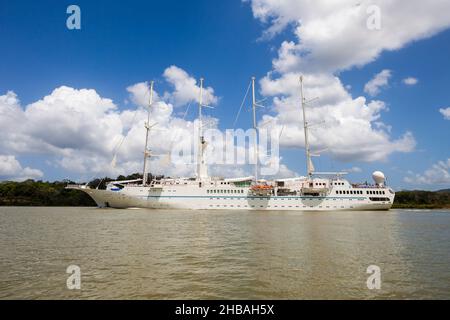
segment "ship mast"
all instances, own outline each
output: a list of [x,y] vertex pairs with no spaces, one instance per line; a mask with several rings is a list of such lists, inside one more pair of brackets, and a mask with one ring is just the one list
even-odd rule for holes
[[202,107],[206,107],[203,103],[203,83],[204,79],[200,77],[200,81],[199,104],[199,116],[198,120],[199,124],[199,144],[197,158],[197,179],[202,180],[208,178],[207,168],[205,158],[206,142],[204,138],[203,128],[202,113]]
[[143,183],[144,187],[147,183],[148,175],[148,159],[150,156],[150,152],[148,149],[148,145],[150,126],[149,124],[150,120],[150,109],[152,105],[153,101],[153,91],[154,81],[150,81],[150,94],[149,103],[147,111],[147,122],[145,122],[146,134],[145,144],[144,155],[143,179]]
[[310,177],[311,179],[314,169],[311,158],[311,154],[310,149],[308,135],[308,123],[306,117],[306,98],[304,97],[303,86],[303,76],[300,76],[300,81],[301,99],[301,103],[303,114],[304,133],[305,139],[305,149],[306,157],[307,171],[308,177]]
[[255,168],[254,166],[255,181],[256,185],[258,182],[258,162],[259,158],[258,137],[258,130],[256,122],[256,107],[257,105],[255,95],[255,77],[252,77],[252,102],[253,122],[253,127],[255,136],[254,145],[254,150]]

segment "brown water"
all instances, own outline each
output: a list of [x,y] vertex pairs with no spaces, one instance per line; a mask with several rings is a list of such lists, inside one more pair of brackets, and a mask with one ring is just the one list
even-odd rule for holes
[[[317,213],[226,211],[198,211],[127,210],[84,208],[52,208],[0,207],[0,298],[53,299],[94,298],[165,299],[304,299],[431,298],[450,299],[450,211],[416,211],[394,210],[387,212],[331,212]],[[366,283],[367,277],[366,270],[370,264],[381,267],[381,290],[368,290]],[[81,267],[81,290],[68,290],[66,268],[73,264]]]

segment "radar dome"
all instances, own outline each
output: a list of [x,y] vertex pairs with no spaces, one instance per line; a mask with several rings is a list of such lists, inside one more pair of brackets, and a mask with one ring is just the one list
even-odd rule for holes
[[372,177],[376,184],[378,185],[382,185],[385,181],[385,175],[380,171],[375,171],[374,173],[373,171]]

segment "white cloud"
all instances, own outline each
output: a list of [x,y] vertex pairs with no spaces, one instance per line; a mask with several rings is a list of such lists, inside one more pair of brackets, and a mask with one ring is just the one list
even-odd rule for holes
[[375,75],[373,79],[372,79],[366,84],[364,88],[364,92],[365,92],[372,96],[375,96],[379,94],[381,90],[381,88],[385,88],[387,87],[389,83],[389,79],[391,78],[392,74],[391,70],[387,69],[383,70],[379,73]]
[[413,184],[439,185],[450,184],[450,157],[449,159],[433,164],[431,168],[427,169],[424,173],[420,174],[410,174],[410,176],[405,177],[404,180],[405,182]]
[[402,82],[406,85],[411,86],[415,85],[420,81],[416,78],[412,77],[408,77],[402,80]]
[[[112,100],[102,97],[94,89],[76,89],[64,86],[57,88],[47,96],[22,108],[16,94],[11,91],[0,97],[0,124],[2,128],[2,136],[0,140],[1,153],[16,155],[42,155],[47,157],[47,163],[63,169],[70,177],[87,180],[94,176],[128,174],[132,172],[140,172],[142,168],[145,133],[144,123],[147,119],[148,91],[148,83],[142,82],[130,86],[126,89],[130,94],[129,100],[136,104],[138,108],[120,110]],[[175,176],[193,176],[195,165],[170,161],[169,154],[175,148],[191,144],[195,130],[195,121],[188,121],[174,115],[174,107],[172,103],[184,104],[191,100],[195,100],[199,89],[194,80],[183,70],[173,66],[164,71],[174,88],[174,92],[165,92],[161,97],[155,89],[155,102],[150,110],[150,122],[157,125],[150,130],[150,147],[154,155],[150,162],[151,173]],[[246,172],[233,166],[221,165],[211,171],[217,174],[221,173],[226,176]],[[207,103],[217,103],[217,99],[213,94],[214,90],[207,86],[205,93]],[[217,128],[219,120],[209,116],[206,110],[205,119],[209,123],[208,127]],[[29,168],[22,169],[29,176],[38,176],[38,172],[34,172]],[[110,165],[116,153],[116,166]],[[190,91],[180,85],[187,82]],[[9,163],[14,163],[9,157]]]
[[28,179],[34,179],[43,177],[43,172],[39,170],[28,167],[23,168],[19,161],[12,155],[0,155],[0,180],[21,181]]
[[362,172],[362,169],[359,167],[353,166],[355,167],[352,167],[348,169],[343,170],[343,171],[351,173],[358,173]]
[[[411,132],[407,132],[398,138],[394,139],[390,137],[390,126],[384,124],[381,120],[381,113],[388,109],[382,101],[367,101],[365,97],[352,98],[336,76],[323,74],[308,74],[304,76],[304,89],[306,97],[311,98],[320,97],[317,101],[309,104],[307,108],[308,123],[315,124],[310,131],[310,138],[311,146],[317,150],[323,150],[334,158],[345,161],[375,161],[386,160],[388,156],[394,152],[411,152],[415,147],[415,140]],[[272,80],[270,72],[261,82],[262,94],[273,98],[275,116],[264,116],[262,122],[269,121],[282,132],[280,140],[282,147],[304,147],[304,135],[302,125],[302,112],[301,112],[298,75],[291,73],[286,73]]]
[[[308,105],[308,122],[318,124],[311,129],[311,145],[318,150],[325,149],[330,156],[347,161],[375,161],[386,160],[393,152],[409,152],[414,150],[416,143],[412,132],[406,132],[398,137],[391,137],[391,126],[381,121],[382,112],[389,111],[383,101],[371,101],[363,97],[353,97],[337,76],[340,71],[363,65],[373,61],[384,51],[398,50],[410,42],[429,37],[450,26],[450,17],[444,13],[450,6],[449,1],[439,1],[432,8],[424,2],[416,0],[408,2],[407,9],[402,1],[362,1],[346,0],[340,1],[274,0],[251,0],[253,15],[267,26],[265,36],[271,36],[280,32],[288,26],[293,26],[295,40],[283,41],[273,62],[273,69],[260,81],[262,95],[273,97],[273,115],[264,117],[264,122],[270,120],[283,131],[281,142],[285,147],[303,147],[303,134],[299,92],[299,75],[304,74],[305,94],[308,99],[319,97],[317,101]],[[366,85],[366,92],[375,96],[380,89],[388,85],[392,71],[385,69]],[[366,23],[369,16],[366,11],[369,5],[378,5],[381,10],[381,30],[369,30]]]
[[[130,98],[133,103],[138,106],[143,107],[147,107],[149,104],[149,98],[150,100],[149,91],[149,83],[147,82],[142,82],[134,84],[128,87],[127,86],[127,90],[130,94]],[[157,93],[154,91],[153,98],[153,102],[159,101],[159,97]]]
[[[352,0],[330,1],[320,0],[316,1],[302,0],[251,0],[253,15],[267,26],[266,35],[272,35],[278,33],[290,25],[294,26],[296,41],[285,42],[282,47],[283,52],[274,63],[278,71],[286,72],[288,65],[291,72],[303,71],[308,72],[326,71],[331,72],[350,68],[354,66],[361,66],[373,61],[384,51],[398,50],[410,42],[430,37],[435,34],[450,26],[450,18],[448,14],[450,7],[450,2],[446,0],[435,0],[432,5],[420,0],[410,0],[406,5],[404,1],[363,0],[359,1]],[[368,7],[373,5],[378,6],[381,14],[381,30],[370,30],[367,26],[367,21],[370,16],[367,12]]]
[[446,108],[442,108],[439,110],[442,115],[443,115],[446,120],[450,120],[450,107]]
[[[187,72],[180,68],[175,66],[171,66],[164,71],[164,76],[167,82],[168,82],[173,86],[175,90],[168,95],[169,101],[175,105],[173,106],[181,106],[193,101],[198,101],[200,90],[199,84],[193,77],[189,76]],[[214,105],[218,102],[218,98],[214,94],[214,89],[210,87],[206,86],[203,91],[203,103],[209,105]]]

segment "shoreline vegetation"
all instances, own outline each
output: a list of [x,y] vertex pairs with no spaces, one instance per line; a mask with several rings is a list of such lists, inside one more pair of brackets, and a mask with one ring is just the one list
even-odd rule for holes
[[[5,181],[0,183],[0,206],[96,206],[95,202],[86,194],[77,190],[69,190],[64,188],[68,184],[73,184],[74,182],[67,180],[50,182],[27,180],[22,182]],[[445,190],[433,191],[411,190],[413,191],[397,191],[393,208],[404,209],[450,209],[450,188]],[[127,176],[120,176],[115,179],[107,178],[91,180],[88,184],[90,187],[95,188],[105,189],[108,182],[115,180],[130,180],[142,178],[142,174],[137,173]]]

